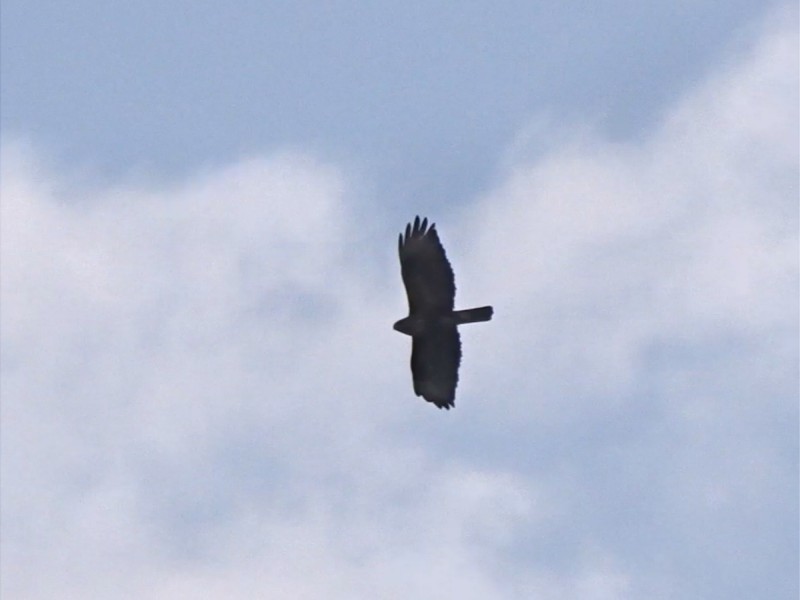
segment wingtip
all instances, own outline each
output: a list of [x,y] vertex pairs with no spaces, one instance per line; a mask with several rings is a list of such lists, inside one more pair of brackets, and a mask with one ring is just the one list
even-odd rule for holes
[[417,397],[421,397],[428,402],[434,404],[439,409],[449,410],[455,406],[455,398],[445,399],[437,397],[431,397],[426,394],[424,390],[417,388],[415,383],[414,391]]
[[433,403],[438,409],[442,409],[449,410],[454,407],[454,399],[432,399],[424,398],[429,402]]
[[406,225],[405,231],[405,235],[402,241],[403,244],[407,243],[411,238],[422,237],[431,233],[436,235],[435,223],[429,221],[427,217],[421,218],[417,214],[413,220]]

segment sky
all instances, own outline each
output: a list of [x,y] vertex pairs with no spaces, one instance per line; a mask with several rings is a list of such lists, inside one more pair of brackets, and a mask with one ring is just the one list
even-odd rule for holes
[[[798,594],[798,279],[798,9],[793,2],[462,3],[248,2],[5,2],[0,15],[0,306],[0,594],[5,599],[147,598],[693,599],[796,598]],[[407,311],[396,254],[397,233],[418,213],[435,221],[456,275],[458,307],[494,305],[494,320],[462,328],[463,356],[455,410],[441,411],[413,395],[409,367],[410,343],[390,326]]]

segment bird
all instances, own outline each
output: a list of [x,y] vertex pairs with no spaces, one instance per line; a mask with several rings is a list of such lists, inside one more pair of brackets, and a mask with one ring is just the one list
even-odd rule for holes
[[455,285],[453,271],[440,240],[435,224],[417,216],[412,223],[408,223],[404,233],[400,233],[398,247],[402,278],[408,299],[409,315],[394,323],[393,329],[412,338],[411,367],[414,393],[440,408],[448,409],[455,407],[455,394],[461,357],[461,342],[457,327],[463,324],[488,321],[493,317],[493,306],[486,306],[464,310],[454,310]]

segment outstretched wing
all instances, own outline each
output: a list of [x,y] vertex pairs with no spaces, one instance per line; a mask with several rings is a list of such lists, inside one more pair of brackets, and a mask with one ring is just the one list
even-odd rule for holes
[[411,366],[415,393],[440,408],[448,409],[454,406],[455,392],[458,380],[458,372],[461,356],[460,336],[455,326],[449,327],[434,327],[425,333],[413,337],[412,347]]
[[402,275],[409,303],[409,311],[412,315],[419,312],[447,312],[452,311],[454,304],[455,288],[453,272],[440,241],[434,224],[428,225],[427,217],[422,220],[417,216],[412,224],[408,224],[405,230],[405,235],[400,234],[398,246]]

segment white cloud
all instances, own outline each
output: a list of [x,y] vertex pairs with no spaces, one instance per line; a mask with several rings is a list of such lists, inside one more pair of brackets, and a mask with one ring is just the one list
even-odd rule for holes
[[734,597],[755,588],[790,597],[796,590],[796,524],[797,130],[797,31],[789,20],[774,19],[753,46],[689,94],[643,141],[615,144],[586,132],[563,137],[534,161],[516,160],[493,191],[477,201],[462,223],[439,223],[458,277],[460,305],[495,303],[496,321],[464,332],[465,358],[457,410],[445,414],[412,397],[407,345],[389,326],[404,308],[394,254],[394,232],[371,226],[354,211],[347,173],[297,153],[252,159],[175,184],[92,187],[62,177],[32,149],[6,140],[2,158],[2,592],[10,598],[224,598],[230,597],[603,598]]
[[565,369],[564,377],[588,385],[593,397],[600,387],[610,395],[624,393],[638,369],[637,356],[657,342],[705,340],[714,335],[747,335],[771,328],[782,331],[796,323],[797,215],[797,35],[788,25],[767,34],[745,60],[708,80],[667,115],[662,126],[644,141],[624,144],[605,141],[585,133],[577,134],[534,163],[518,163],[471,216],[471,235],[477,238],[467,279],[480,296],[493,293],[500,308],[497,316],[515,324],[512,330],[488,329],[481,333],[489,344],[506,344],[510,356],[529,340],[548,338],[541,370]]

